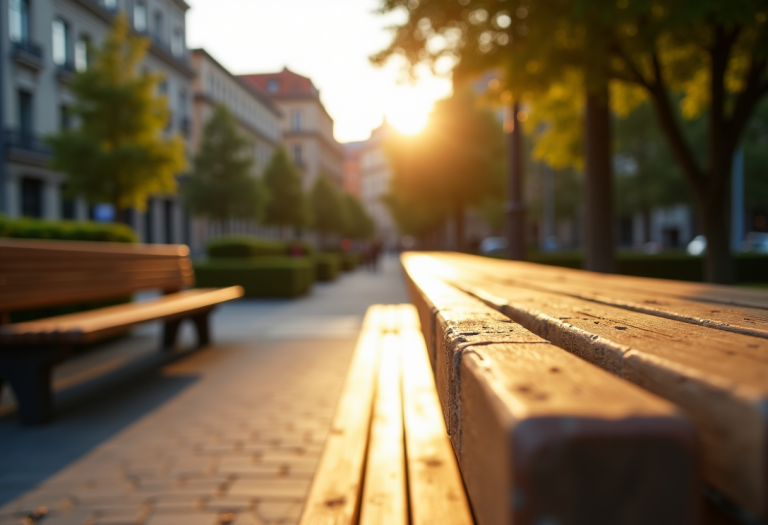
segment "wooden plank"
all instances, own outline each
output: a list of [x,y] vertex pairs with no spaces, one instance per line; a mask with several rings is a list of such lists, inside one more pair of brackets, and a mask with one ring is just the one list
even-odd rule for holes
[[336,410],[329,435],[308,496],[300,522],[303,525],[352,525],[357,523],[364,466],[381,342],[381,308],[374,306],[368,310],[344,386]]
[[555,294],[506,286],[477,278],[473,271],[453,276],[454,284],[479,297],[528,329],[553,343],[638,385],[680,406],[696,426],[702,441],[705,479],[721,492],[756,515],[765,516],[768,512],[768,413],[764,408],[768,402],[768,343],[765,339],[719,331]]
[[360,519],[360,525],[408,525],[408,503],[406,491],[405,454],[403,438],[402,403],[400,388],[400,339],[392,332],[383,336],[382,353],[369,440]]
[[239,286],[220,289],[199,289],[189,290],[143,302],[124,304],[91,311],[54,317],[41,320],[0,326],[0,343],[10,345],[38,344],[42,342],[79,343],[101,338],[105,333],[126,328],[152,320],[161,320],[171,318],[197,310],[205,309],[242,296],[244,290]]
[[[768,309],[697,301],[670,294],[660,294],[652,281],[650,291],[642,280],[613,279],[611,284],[606,284],[604,276],[588,272],[570,270],[565,272],[549,267],[531,269],[529,265],[516,262],[503,266],[496,261],[478,257],[474,258],[447,256],[452,263],[485,278],[506,285],[558,293],[647,314],[721,330],[768,338]],[[762,293],[768,303],[768,293]]]
[[[474,523],[458,466],[445,430],[424,340],[417,328],[405,328],[400,332],[402,351],[402,390],[411,521],[413,525],[441,524],[446,525],[468,525]],[[414,309],[409,305],[401,305],[402,309]]]
[[189,248],[183,245],[139,244],[102,242],[49,240],[6,238],[0,238],[0,256],[5,256],[11,253],[26,254],[33,254],[48,251],[56,251],[61,256],[76,256],[84,253],[90,256],[108,256],[112,255],[129,256],[139,256],[147,254],[160,256],[189,257]]

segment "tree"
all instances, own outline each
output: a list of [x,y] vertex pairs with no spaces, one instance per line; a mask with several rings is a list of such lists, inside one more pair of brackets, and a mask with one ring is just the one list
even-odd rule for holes
[[[399,0],[383,0],[383,11],[406,8],[409,20],[398,28],[392,45],[377,58],[381,60],[392,54],[404,54],[411,64],[449,59],[473,69],[498,66],[507,72],[506,82],[517,93],[539,90],[539,94],[571,73],[578,73],[583,87],[587,142],[597,137],[598,150],[586,149],[599,158],[599,172],[610,168],[605,162],[610,128],[606,110],[608,100],[614,108],[640,102],[645,97],[651,100],[661,128],[685,178],[709,243],[705,263],[707,280],[728,283],[732,277],[729,238],[729,193],[731,161],[747,122],[768,89],[768,9],[762,0],[735,0],[726,5],[715,0],[683,0],[672,3],[644,0],[532,0],[515,8],[502,0],[474,0],[468,8],[469,1],[434,0],[427,2]],[[685,118],[707,116],[707,156],[700,161],[673,108],[674,94],[684,93],[681,105]],[[621,89],[610,89],[611,96],[621,92],[629,99],[609,98],[608,81]],[[588,161],[587,180],[591,176]]]
[[265,211],[265,223],[279,226],[299,228],[307,226],[309,222],[309,205],[302,190],[300,176],[296,169],[290,161],[284,149],[280,147],[274,153],[265,171],[264,180],[270,198]]
[[226,232],[229,219],[237,218],[258,220],[262,217],[267,196],[262,182],[251,175],[253,163],[248,139],[239,133],[234,118],[225,105],[219,104],[205,125],[199,151],[194,160],[194,167],[192,175],[185,185],[184,193],[187,204],[194,214],[207,217],[222,224]]
[[311,205],[314,216],[313,227],[321,235],[321,241],[325,240],[328,234],[337,233],[343,233],[345,226],[346,212],[343,197],[328,176],[321,174],[316,180],[311,193]]
[[51,168],[66,173],[70,192],[84,196],[90,202],[109,202],[115,208],[115,221],[121,221],[123,209],[134,207],[143,211],[149,195],[175,192],[176,186],[175,176],[185,169],[184,144],[180,137],[163,138],[162,133],[170,116],[166,97],[154,95],[161,76],[138,71],[149,44],[147,39],[130,35],[125,14],[120,14],[115,19],[114,26],[101,47],[93,50],[94,61],[87,70],[77,73],[71,82],[70,89],[77,101],[71,111],[79,125],[73,129],[61,131],[47,139],[54,152]]
[[344,236],[354,239],[370,239],[375,233],[376,227],[372,218],[366,211],[363,206],[357,198],[351,194],[345,193],[343,196],[344,200],[345,214],[345,225]]
[[393,136],[386,146],[393,172],[389,205],[401,227],[409,220],[404,217],[410,215],[425,227],[451,216],[455,226],[457,249],[464,249],[464,215],[467,208],[481,203],[490,194],[502,166],[503,136],[501,128],[493,113],[478,107],[473,94],[468,90],[460,90],[451,97],[436,103],[428,125],[420,134],[413,136]]

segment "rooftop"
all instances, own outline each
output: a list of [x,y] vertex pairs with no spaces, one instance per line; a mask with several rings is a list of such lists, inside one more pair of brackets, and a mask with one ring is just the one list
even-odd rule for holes
[[308,97],[319,98],[319,92],[310,79],[284,68],[281,72],[274,73],[252,74],[240,75],[241,79],[258,89],[266,93],[271,97],[276,99],[283,98]]

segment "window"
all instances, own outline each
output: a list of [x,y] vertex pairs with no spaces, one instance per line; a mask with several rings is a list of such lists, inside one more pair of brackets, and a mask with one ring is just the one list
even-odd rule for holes
[[24,91],[19,91],[19,99],[18,114],[19,130],[22,140],[31,140],[33,132],[33,99],[31,93]]
[[274,80],[269,80],[267,86],[268,92],[273,93],[279,92],[280,84],[279,80],[273,79]]
[[158,89],[159,93],[163,95],[168,93],[168,87],[167,80],[162,80],[158,85]]
[[43,217],[42,181],[38,179],[24,177],[21,181],[21,211],[23,216],[39,218]]
[[300,145],[296,145],[293,149],[294,157],[294,164],[298,166],[302,166],[303,164],[302,152],[302,148]]
[[183,34],[182,30],[178,28],[174,30],[171,43],[171,50],[173,55],[179,57],[183,56],[184,51],[184,47]]
[[74,63],[76,71],[85,71],[88,66],[88,52],[90,45],[90,38],[87,36],[81,36],[76,42],[74,48]]
[[61,19],[57,18],[53,20],[52,29],[52,43],[53,47],[52,52],[52,58],[54,63],[59,66],[63,66],[70,62],[69,49],[69,26]]
[[161,11],[155,11],[153,17],[153,31],[152,38],[157,42],[163,42],[163,37],[162,39],[163,31],[163,16]]
[[108,9],[111,11],[116,11],[117,7],[117,0],[102,0],[102,4]]
[[29,39],[29,0],[9,0],[9,36],[11,41],[17,43],[27,43]]
[[302,126],[302,115],[300,111],[294,111],[292,115],[292,128],[295,132],[296,131],[300,130]]
[[134,6],[133,13],[133,22],[134,28],[137,32],[144,33],[147,31],[147,12],[146,5],[138,1]]

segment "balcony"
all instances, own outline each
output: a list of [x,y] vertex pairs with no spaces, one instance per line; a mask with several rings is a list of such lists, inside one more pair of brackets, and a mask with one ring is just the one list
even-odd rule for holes
[[8,160],[37,165],[44,166],[53,154],[52,150],[39,136],[32,132],[24,130],[14,129],[7,129],[5,132],[5,144]]
[[57,65],[56,75],[59,81],[64,83],[68,83],[74,76],[77,72],[74,62],[68,60],[65,64]]
[[41,70],[43,67],[43,51],[41,46],[28,40],[17,42],[12,43],[12,54],[17,63],[24,65],[37,71]]

